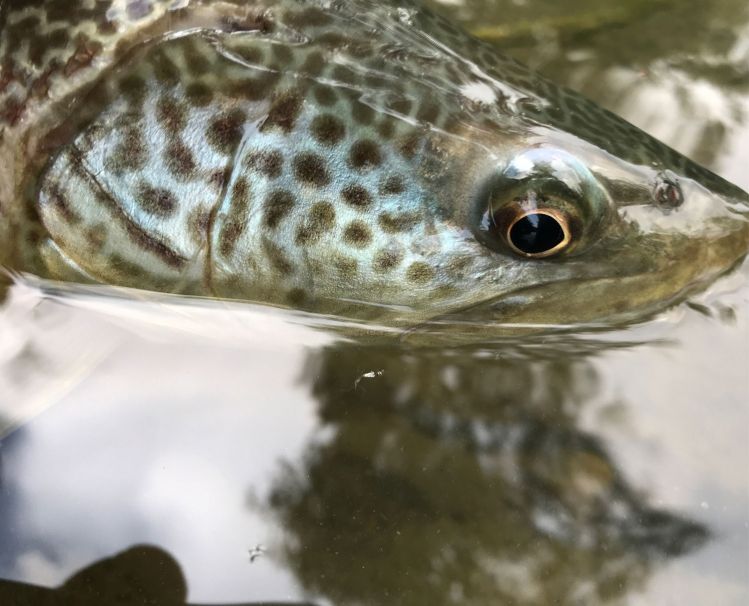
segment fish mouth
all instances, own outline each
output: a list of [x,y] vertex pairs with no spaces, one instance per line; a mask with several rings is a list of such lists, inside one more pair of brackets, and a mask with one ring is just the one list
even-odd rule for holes
[[651,320],[662,312],[705,290],[721,277],[732,273],[744,263],[749,252],[749,221],[742,221],[737,228],[707,243],[696,240],[685,240],[680,247],[673,247],[668,254],[655,261],[639,256],[641,262],[633,265],[628,271],[620,266],[603,264],[585,268],[584,273],[568,272],[563,278],[551,279],[534,284],[519,285],[475,304],[431,318],[419,325],[418,331],[455,334],[481,339],[506,334],[549,332],[584,332],[588,330],[619,329]]

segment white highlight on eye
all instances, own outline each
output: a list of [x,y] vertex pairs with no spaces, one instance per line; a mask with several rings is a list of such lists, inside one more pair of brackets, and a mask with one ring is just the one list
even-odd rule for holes
[[490,105],[496,103],[497,99],[496,92],[486,82],[475,82],[463,85],[461,85],[460,90],[461,94],[466,98],[471,101],[483,104]]
[[532,158],[527,155],[522,155],[512,159],[510,167],[512,171],[511,177],[518,179],[526,178],[533,172],[535,165]]

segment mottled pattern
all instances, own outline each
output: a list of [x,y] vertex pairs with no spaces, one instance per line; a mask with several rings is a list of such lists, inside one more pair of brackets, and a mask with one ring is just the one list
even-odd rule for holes
[[28,157],[13,171],[0,174],[0,220],[14,229],[20,265],[52,276],[218,296],[236,297],[374,317],[384,306],[408,306],[423,317],[455,310],[501,293],[499,282],[509,276],[519,289],[535,282],[519,280],[522,264],[480,244],[472,234],[486,184],[524,148],[548,144],[556,132],[570,133],[586,146],[587,155],[605,150],[629,166],[644,166],[640,196],[653,185],[654,174],[667,169],[731,195],[737,190],[594,104],[545,80],[457,29],[452,23],[407,1],[393,5],[362,0],[340,3],[286,0],[217,2],[89,0],[71,11],[63,1],[5,3],[0,14],[0,159],[21,148]]
[[26,116],[28,111],[58,89],[64,87],[80,73],[90,71],[101,56],[108,54],[121,38],[121,33],[130,29],[136,24],[140,27],[144,27],[162,17],[168,7],[175,3],[168,0],[156,0],[145,2],[119,2],[111,0],[9,0],[0,5],[0,27],[2,34],[0,41],[0,126],[14,126]]

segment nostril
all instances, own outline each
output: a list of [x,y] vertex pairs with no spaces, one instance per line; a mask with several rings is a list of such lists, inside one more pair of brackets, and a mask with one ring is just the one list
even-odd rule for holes
[[670,175],[661,175],[656,183],[653,194],[654,201],[656,205],[663,210],[667,211],[675,209],[681,206],[684,201],[684,197],[683,192],[676,178]]

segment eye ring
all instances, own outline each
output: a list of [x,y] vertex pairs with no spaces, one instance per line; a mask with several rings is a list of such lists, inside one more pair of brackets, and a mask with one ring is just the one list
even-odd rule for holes
[[522,257],[539,259],[551,257],[565,250],[570,244],[572,240],[572,231],[569,218],[566,213],[555,209],[545,208],[522,209],[521,207],[515,214],[509,222],[504,235],[506,241],[511,250]]

